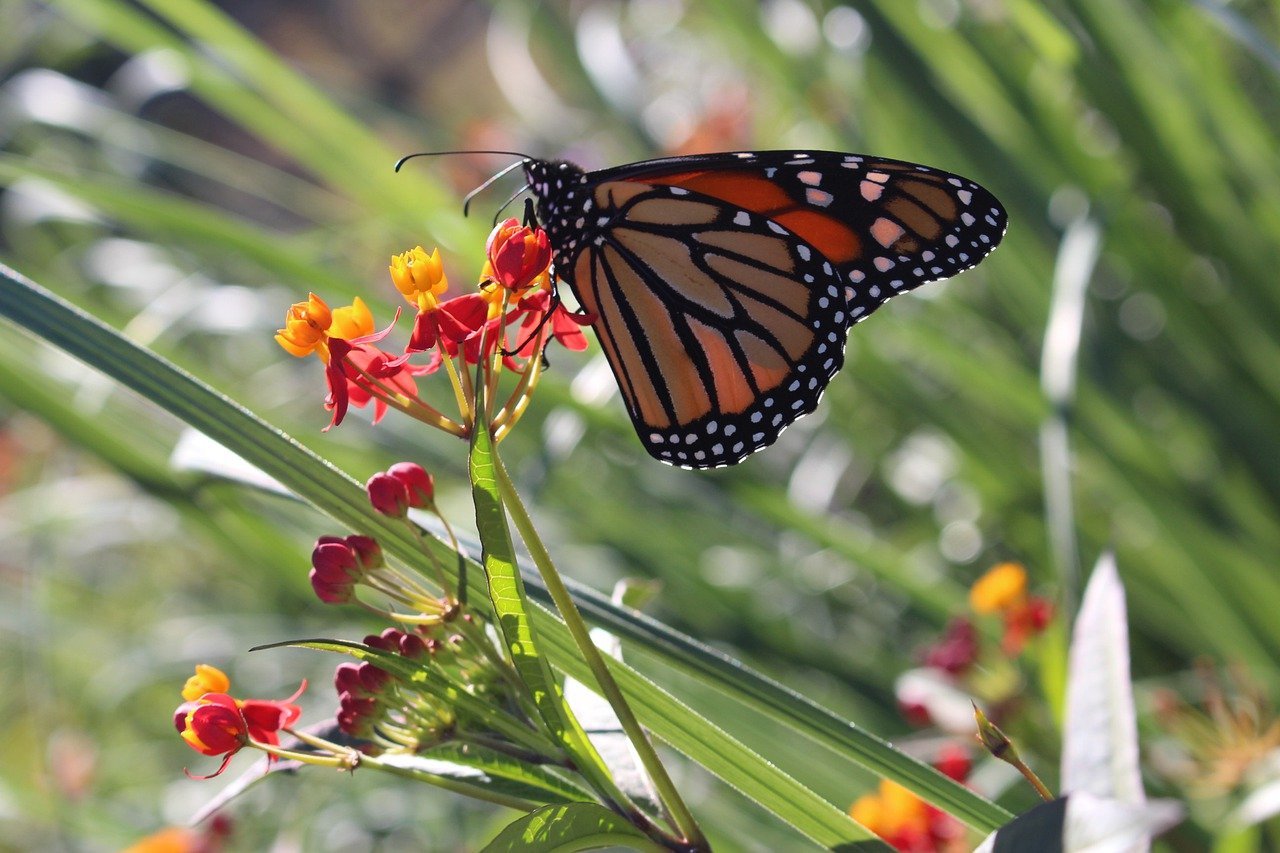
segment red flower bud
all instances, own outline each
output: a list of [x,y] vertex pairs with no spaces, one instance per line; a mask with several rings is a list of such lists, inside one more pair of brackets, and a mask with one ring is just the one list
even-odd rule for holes
[[432,476],[420,465],[410,462],[402,462],[392,465],[386,472],[401,482],[405,487],[409,496],[409,506],[416,508],[428,507],[432,504],[434,496],[434,485]]
[[899,712],[910,725],[922,728],[932,725],[932,718],[926,705],[920,702],[907,702],[899,701],[898,706]]
[[972,761],[968,752],[965,748],[955,744],[951,744],[943,748],[933,766],[944,775],[957,782],[965,782],[972,768]]
[[936,643],[926,648],[923,657],[923,663],[927,666],[945,671],[953,675],[960,675],[976,662],[979,650],[978,636],[976,630],[968,619],[962,617],[952,620],[943,637]]
[[376,540],[370,537],[359,535],[347,536],[345,542],[354,552],[362,567],[367,570],[381,567],[384,563],[380,546]]
[[355,694],[363,691],[358,669],[358,664],[353,662],[344,662],[335,669],[334,684],[336,691],[340,694],[346,693]]
[[325,536],[318,540],[311,557],[312,568],[308,577],[316,594],[323,602],[332,604],[348,602],[353,598],[355,585],[367,570],[382,565],[381,550],[375,540],[362,536],[341,537]]
[[366,692],[373,696],[380,694],[386,687],[391,679],[390,674],[369,662],[362,662],[358,668],[360,682]]
[[389,641],[380,635],[371,635],[364,636],[362,643],[367,647],[387,652],[393,652],[397,651],[398,642],[393,641]]
[[366,484],[366,489],[370,502],[375,510],[381,514],[393,517],[404,517],[410,505],[408,489],[400,479],[386,472],[379,472],[370,477]]
[[413,659],[420,657],[426,653],[427,649],[426,643],[420,636],[407,634],[400,638],[399,644],[400,654],[406,658]]

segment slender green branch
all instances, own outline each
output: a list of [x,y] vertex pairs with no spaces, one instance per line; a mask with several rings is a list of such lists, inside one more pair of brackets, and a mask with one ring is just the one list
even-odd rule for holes
[[507,509],[540,572],[549,592],[569,631],[605,697],[614,711],[652,781],[661,801],[683,838],[693,849],[710,849],[694,817],[682,799],[608,668],[599,650],[590,639],[588,628],[534,526],[499,455],[495,451],[493,459],[497,482]]

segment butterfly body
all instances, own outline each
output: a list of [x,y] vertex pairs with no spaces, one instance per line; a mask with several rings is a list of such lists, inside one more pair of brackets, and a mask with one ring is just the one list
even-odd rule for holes
[[523,165],[554,251],[556,272],[589,314],[642,442],[653,457],[681,467],[704,468],[728,465],[775,441],[785,427],[816,407],[826,385],[842,365],[847,330],[892,296],[972,267],[1000,241],[1007,219],[995,197],[972,181],[918,164],[839,153],[778,151],[716,154],[655,160],[588,173],[571,163],[530,160]]

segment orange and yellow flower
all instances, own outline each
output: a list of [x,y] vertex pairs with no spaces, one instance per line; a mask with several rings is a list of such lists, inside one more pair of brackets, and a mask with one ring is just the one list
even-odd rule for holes
[[[876,792],[859,798],[849,809],[850,816],[883,839],[897,850],[912,853],[956,853],[965,849],[963,825],[955,818],[928,804],[903,786],[888,780],[882,780]],[[937,763],[937,768],[956,781],[963,782],[971,768],[967,753],[958,747],[944,752]]]
[[420,245],[411,250],[393,256],[389,269],[393,283],[399,292],[420,312],[431,312],[439,306],[439,298],[448,288],[447,278],[444,272],[438,247],[429,255]]
[[1006,562],[996,565],[976,581],[970,589],[970,605],[977,614],[999,614],[1003,619],[1005,629],[1001,645],[1007,655],[1013,656],[1019,653],[1027,640],[1043,631],[1052,617],[1053,607],[1049,599],[1029,594],[1027,572],[1020,563]]

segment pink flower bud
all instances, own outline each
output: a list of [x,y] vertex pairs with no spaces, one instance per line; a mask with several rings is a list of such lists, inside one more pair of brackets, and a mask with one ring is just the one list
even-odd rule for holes
[[410,462],[401,462],[393,465],[388,469],[387,473],[399,480],[405,487],[409,496],[409,506],[416,508],[428,507],[432,504],[434,496],[434,485],[432,476],[420,465]]
[[415,659],[425,654],[427,650],[426,642],[419,636],[410,634],[406,634],[400,638],[399,645],[400,653],[404,658]]
[[375,696],[383,691],[391,680],[390,674],[370,662],[363,662],[359,665],[358,673],[361,684],[367,693]]
[[369,570],[381,567],[384,563],[381,547],[377,541],[370,537],[359,535],[353,535],[346,538],[346,544],[352,549],[363,568]]
[[386,472],[379,472],[370,477],[366,484],[366,490],[371,504],[376,511],[389,517],[404,517],[410,505],[410,496],[407,488],[400,479]]
[[380,550],[374,540],[364,537],[353,536],[346,539],[325,535],[318,540],[311,557],[312,569],[308,575],[314,591],[321,601],[332,604],[349,602],[354,596],[354,587],[373,561],[381,562]]

